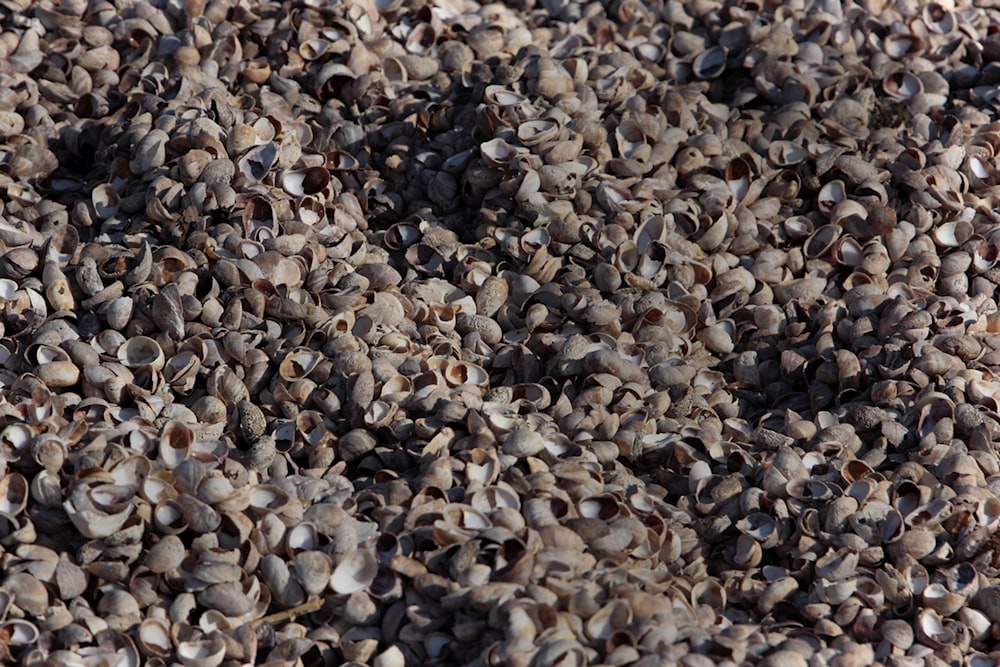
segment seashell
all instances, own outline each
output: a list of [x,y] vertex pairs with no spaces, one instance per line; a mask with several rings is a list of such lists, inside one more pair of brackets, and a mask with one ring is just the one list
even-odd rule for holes
[[480,144],[480,153],[483,160],[487,166],[500,169],[507,167],[519,154],[518,149],[499,138],[498,138]]
[[830,550],[816,561],[815,566],[818,575],[828,581],[838,581],[854,573],[858,562],[858,553],[847,547],[836,550]]
[[295,556],[292,565],[295,575],[308,595],[317,595],[323,592],[329,584],[331,573],[330,559],[326,554],[318,551],[303,551]]
[[135,149],[134,157],[129,163],[129,167],[132,173],[140,176],[149,172],[154,168],[162,166],[166,160],[166,146],[170,139],[167,133],[158,129],[153,129],[142,137]]
[[80,377],[80,371],[76,364],[70,361],[61,360],[48,362],[36,368],[35,373],[44,384],[51,388],[63,388],[70,387],[76,384]]
[[721,320],[712,325],[701,330],[697,335],[697,339],[702,342],[709,351],[721,355],[726,355],[732,352],[735,348],[736,337],[737,333],[735,323],[731,320]]
[[39,630],[36,624],[24,619],[11,619],[0,623],[0,632],[5,638],[5,643],[10,646],[17,647],[32,646],[36,645],[40,635]]
[[439,70],[439,63],[435,58],[414,54],[409,55],[403,55],[393,59],[406,74],[406,80],[415,81],[425,81],[435,76]]
[[366,589],[374,580],[378,570],[377,561],[370,551],[363,549],[355,549],[344,556],[330,576],[329,585],[332,590],[339,594],[350,594]]
[[250,446],[257,442],[266,433],[266,419],[261,409],[249,401],[243,400],[237,404],[237,423],[238,433],[243,443]]
[[238,170],[249,180],[255,182],[262,181],[277,163],[280,149],[278,145],[272,142],[257,146],[247,151],[237,162]]
[[1000,589],[996,586],[990,586],[981,589],[972,602],[972,606],[987,616],[991,621],[995,622],[1000,615]]
[[923,85],[920,79],[915,75],[901,69],[886,76],[882,82],[882,90],[888,96],[898,100],[908,100],[924,92]]
[[502,443],[502,451],[506,454],[520,458],[531,456],[535,456],[545,449],[545,442],[543,437],[531,429],[523,426],[514,429],[507,434]]
[[[0,239],[9,246],[13,247],[22,246],[37,245],[40,240],[40,236],[24,223],[16,220],[4,220],[0,225]],[[24,194],[12,186],[8,189],[8,193],[13,197],[23,198]],[[31,200],[25,200],[24,204],[30,206],[38,202],[39,199],[36,194]],[[57,261],[62,258],[49,257]]]
[[425,243],[417,243],[406,249],[405,256],[407,262],[415,269],[428,276],[438,276],[443,275],[444,267],[444,260],[440,253],[431,246]]
[[857,578],[852,578],[831,582],[824,579],[817,580],[814,589],[816,596],[822,601],[831,605],[841,605],[855,593],[857,586]]
[[322,39],[314,38],[305,40],[299,43],[298,50],[299,55],[306,61],[311,61],[319,59],[328,51],[331,45],[328,41]]
[[387,80],[396,83],[405,83],[409,80],[409,75],[405,66],[398,58],[390,57],[382,60],[382,70]]
[[48,260],[43,269],[43,282],[46,298],[55,311],[72,311],[75,306],[75,300],[72,294],[68,280],[59,267],[57,263]]
[[557,138],[561,131],[561,127],[556,121],[549,119],[537,119],[524,122],[519,125],[517,129],[517,135],[518,139],[524,146],[531,147],[547,143]]
[[281,181],[284,190],[295,197],[301,197],[307,195],[314,195],[321,192],[330,184],[330,173],[327,169],[319,167],[308,167],[301,169],[288,170],[283,173]]
[[837,205],[847,200],[846,188],[844,182],[838,179],[834,179],[823,185],[818,194],[817,204],[820,211],[829,215]]
[[358,169],[360,164],[354,156],[342,151],[334,151],[327,154],[327,168],[338,171],[352,171]]
[[169,469],[175,468],[190,455],[194,439],[194,435],[191,429],[185,424],[177,420],[172,420],[164,424],[160,437],[159,450],[159,460]]
[[279,512],[283,511],[288,505],[290,500],[289,494],[278,487],[271,485],[263,484],[256,487],[250,492],[249,506],[259,514],[263,514]]
[[744,535],[760,543],[763,548],[770,548],[776,545],[779,539],[779,533],[777,525],[773,518],[769,514],[759,513],[751,513],[736,523],[737,529]]
[[16,113],[9,111],[0,112],[0,138],[6,139],[19,134],[23,131],[25,126],[24,119],[21,114]]
[[940,647],[953,642],[955,639],[955,633],[944,624],[940,616],[932,609],[927,608],[919,613],[916,620],[916,624],[917,636],[924,642],[936,647]]
[[953,248],[963,245],[972,235],[975,232],[970,222],[954,221],[941,225],[934,230],[933,235],[934,240],[940,247]]
[[895,33],[886,36],[882,41],[882,49],[888,57],[898,60],[910,55],[914,55],[920,52],[924,48],[924,43],[921,37],[912,33]]
[[466,384],[484,386],[488,385],[489,378],[485,370],[478,366],[465,362],[455,362],[453,363],[448,363],[443,367],[442,375],[449,386],[454,387]]
[[279,374],[284,380],[292,381],[304,378],[310,374],[317,366],[324,356],[317,351],[307,348],[301,347],[294,349],[287,354],[279,365]]
[[725,70],[727,64],[728,52],[726,48],[721,46],[714,46],[704,50],[693,59],[692,66],[692,72],[698,79],[707,80],[718,78]]
[[964,605],[967,599],[964,596],[951,592],[941,584],[935,583],[925,587],[922,594],[922,600],[927,607],[944,616],[948,616],[954,613]]
[[434,44],[437,34],[437,32],[431,24],[422,22],[416,25],[406,38],[405,47],[408,53],[424,53]]
[[38,253],[33,249],[25,247],[19,247],[10,249],[0,256],[0,276],[6,279],[20,280],[26,277],[30,274],[35,271],[39,263]]
[[104,593],[97,607],[97,611],[106,622],[111,630],[123,631],[139,623],[141,615],[138,603],[132,594],[124,590],[111,590]]
[[585,648],[573,639],[556,639],[543,644],[536,650],[530,662],[528,667],[554,667],[559,664],[568,667],[582,667],[588,663]]
[[200,359],[193,352],[187,351],[175,355],[166,361],[163,370],[164,379],[174,390],[183,395],[190,394],[194,387],[200,367]]
[[262,557],[259,567],[262,580],[267,586],[271,593],[273,600],[284,607],[292,607],[302,604],[305,600],[305,593],[298,581],[293,577],[286,563],[275,554],[268,554]]
[[19,287],[17,281],[5,278],[0,280],[0,301],[9,302],[15,300],[15,295]]
[[117,532],[125,523],[135,510],[135,506],[126,502],[133,494],[127,487],[118,487],[111,485],[103,485],[89,489],[75,489],[64,503],[63,507],[74,526],[84,536],[91,539],[105,538]]
[[197,593],[197,603],[208,610],[216,610],[228,617],[239,617],[251,612],[255,606],[254,600],[248,594],[248,590],[243,589],[249,587],[249,581],[243,586],[235,582],[229,582],[210,585]]
[[793,167],[799,164],[808,158],[808,152],[800,145],[791,141],[779,140],[770,143],[767,153],[769,161],[775,166],[780,167]]
[[762,592],[757,600],[757,608],[763,613],[768,613],[773,610],[776,605],[785,600],[796,591],[798,590],[798,583],[791,577],[786,576],[779,578],[768,584]]
[[539,667],[592,664],[891,665],[989,662],[1000,613],[992,560],[1000,518],[995,441],[998,243],[994,225],[1000,130],[992,124],[998,75],[990,6],[944,2],[793,5],[616,2],[438,3],[303,1],[282,13],[233,2],[18,2],[0,29],[0,193],[0,526],[0,656],[16,664],[448,664],[466,661]]
[[156,573],[163,573],[171,571],[179,567],[186,555],[186,551],[182,542],[177,536],[168,534],[160,538],[145,555],[144,562],[149,569]]
[[405,664],[405,656],[400,648],[396,646],[392,646],[375,656],[372,663],[373,667],[403,667]]
[[422,238],[422,233],[417,226],[404,223],[397,223],[389,227],[385,234],[384,239],[386,246],[393,250],[398,250],[405,249],[417,242]]
[[931,32],[939,34],[948,34],[952,33],[956,30],[958,23],[957,19],[953,11],[940,3],[934,2],[930,2],[923,7],[921,14],[924,24]]
[[10,595],[14,598],[17,607],[23,612],[35,617],[44,616],[46,608],[50,605],[49,595],[43,582],[29,572],[23,571],[9,574],[5,579],[4,589],[8,593],[4,611],[10,611],[11,600]]
[[226,655],[226,643],[220,636],[213,639],[206,639],[178,642],[176,649],[177,657],[185,667],[215,667],[222,663]]
[[763,549],[760,541],[751,535],[743,534],[737,538],[733,560],[734,564],[741,569],[749,569],[755,567],[760,563],[763,556]]
[[961,563],[954,566],[947,571],[946,578],[946,585],[948,590],[961,596],[966,599],[970,599],[978,593],[980,584],[978,572],[974,566],[968,563]]
[[[246,62],[243,74],[244,78],[251,82],[259,85],[267,82],[271,74],[271,70],[270,66],[266,61],[255,59]],[[244,141],[241,136],[233,140],[233,136],[239,128],[244,128],[251,129],[250,126],[244,125],[234,128],[230,133],[227,142],[227,149],[230,155],[234,156],[241,153],[252,144],[247,145],[242,142]]]
[[134,308],[134,302],[132,298],[127,296],[123,296],[112,299],[103,308],[103,315],[109,327],[116,330],[123,330],[131,320]]
[[187,530],[190,525],[190,517],[186,509],[179,503],[175,500],[169,499],[158,502],[154,508],[152,514],[153,523],[159,531],[166,535],[177,535]]
[[128,368],[138,368],[147,366],[154,370],[159,370],[163,367],[165,360],[163,351],[159,344],[153,339],[145,336],[136,336],[129,339],[117,349],[118,361]]
[[731,192],[738,202],[743,202],[746,198],[751,189],[751,181],[752,167],[750,162],[741,157],[733,160],[727,165],[725,172],[725,180]]
[[25,477],[18,472],[6,474],[0,481],[0,513],[13,517],[21,513],[26,507],[29,497],[29,486]]
[[375,438],[369,433],[360,429],[354,429],[340,438],[337,449],[339,456],[347,462],[352,462],[362,458],[367,454],[375,449],[377,442]]

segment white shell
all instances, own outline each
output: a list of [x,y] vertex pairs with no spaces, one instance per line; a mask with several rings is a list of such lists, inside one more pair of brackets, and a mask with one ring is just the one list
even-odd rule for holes
[[119,347],[117,355],[120,362],[128,368],[138,368],[147,365],[155,370],[161,369],[165,362],[163,350],[155,340],[146,336],[136,336],[129,339]]
[[378,570],[378,564],[374,555],[366,549],[356,549],[345,556],[334,570],[330,577],[330,588],[339,594],[349,594],[366,589],[374,579]]
[[185,667],[215,667],[221,663],[225,657],[226,651],[226,645],[224,639],[218,638],[181,642],[177,646],[177,657]]

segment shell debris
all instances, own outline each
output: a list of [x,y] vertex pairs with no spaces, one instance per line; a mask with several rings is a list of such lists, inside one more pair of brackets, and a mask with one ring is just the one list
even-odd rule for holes
[[164,2],[13,0],[0,25],[0,607],[0,662],[15,664],[286,665],[734,665],[995,665],[1000,624],[1000,265],[999,15],[988,4],[946,0],[776,3],[406,0]]

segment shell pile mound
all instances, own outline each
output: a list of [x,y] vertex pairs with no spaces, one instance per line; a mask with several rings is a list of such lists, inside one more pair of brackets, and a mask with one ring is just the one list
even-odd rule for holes
[[764,667],[994,665],[1000,654],[1000,312],[995,294],[1000,283],[1000,11],[966,2],[621,0],[606,3],[545,0],[482,5],[470,0],[213,1],[3,0],[0,16],[0,661],[25,665],[402,666],[760,665]]

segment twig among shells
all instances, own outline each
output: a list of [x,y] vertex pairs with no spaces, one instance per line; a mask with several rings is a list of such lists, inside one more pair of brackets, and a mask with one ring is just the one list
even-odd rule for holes
[[274,613],[254,620],[252,625],[255,629],[265,625],[277,626],[286,622],[293,621],[300,616],[304,616],[320,610],[324,606],[325,602],[322,598],[315,598],[297,606]]

